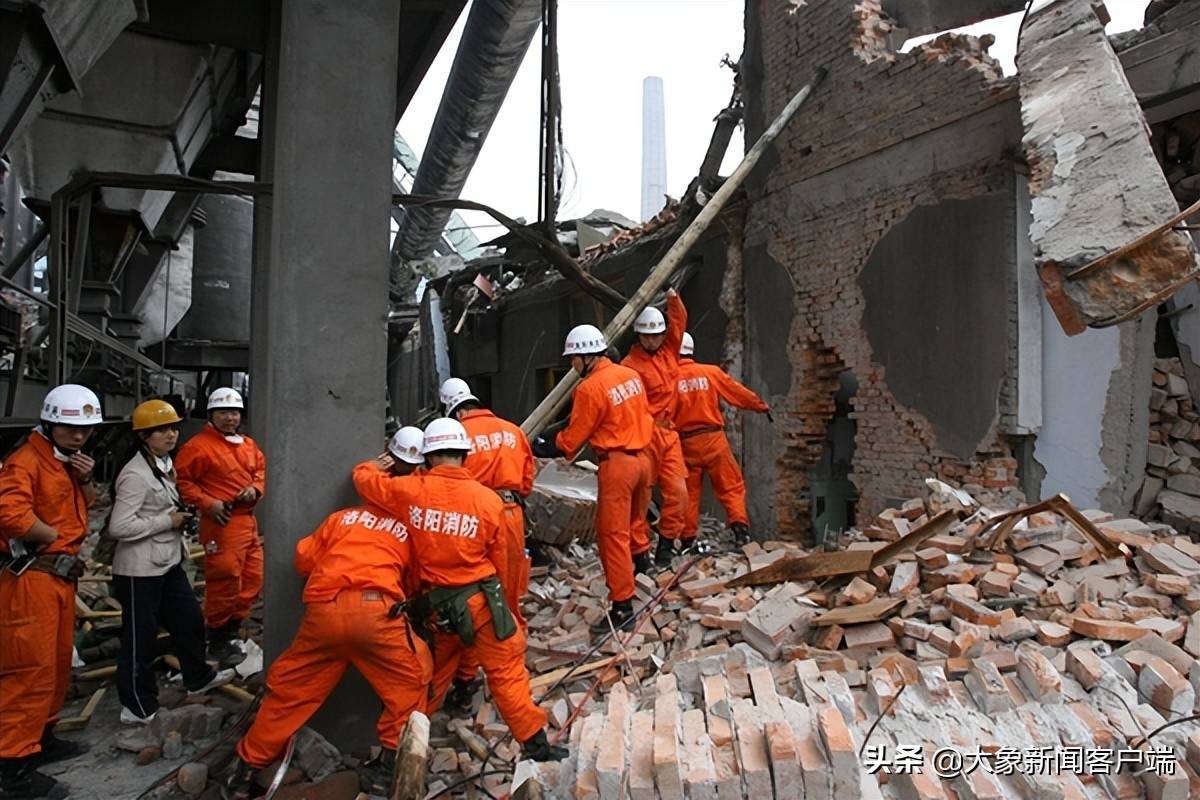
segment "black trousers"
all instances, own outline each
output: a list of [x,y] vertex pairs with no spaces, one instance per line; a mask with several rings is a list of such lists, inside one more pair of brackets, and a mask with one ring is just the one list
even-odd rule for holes
[[177,564],[162,576],[142,577],[113,575],[115,595],[122,607],[122,634],[117,666],[117,684],[121,703],[136,715],[147,717],[158,709],[158,689],[153,664],[160,652],[157,636],[160,626],[170,633],[170,651],[179,659],[185,686],[190,690],[200,689],[214,677],[215,672],[205,659],[205,630],[200,605],[181,565]]

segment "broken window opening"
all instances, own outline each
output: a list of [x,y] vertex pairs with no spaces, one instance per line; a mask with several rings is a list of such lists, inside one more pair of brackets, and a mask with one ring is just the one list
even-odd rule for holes
[[827,426],[821,457],[809,472],[809,483],[812,502],[812,526],[815,543],[821,545],[834,540],[844,531],[855,525],[858,491],[850,479],[855,452],[856,424],[851,415],[853,408],[852,400],[858,389],[858,382],[852,370],[842,370],[838,378],[838,388],[834,399],[835,407],[834,413]]

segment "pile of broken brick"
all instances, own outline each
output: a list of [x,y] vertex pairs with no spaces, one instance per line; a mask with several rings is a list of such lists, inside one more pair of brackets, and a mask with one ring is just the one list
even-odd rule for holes
[[[677,558],[674,571],[637,579],[640,603],[662,599],[635,629],[594,649],[586,628],[603,615],[604,581],[591,552],[574,546],[536,574],[526,606],[534,694],[550,714],[552,730],[570,744],[570,759],[557,764],[518,763],[513,774],[486,775],[479,784],[495,795],[587,798],[819,798],[1200,797],[1200,724],[1193,720],[1200,673],[1200,546],[1165,525],[1075,509],[1063,496],[1019,509],[983,509],[965,492],[931,480],[932,493],[843,536],[836,551],[810,551],[789,543],[767,542],[697,559]],[[458,797],[471,790],[460,782],[480,766],[445,740],[430,773],[430,791]],[[500,742],[505,730],[481,692],[469,723],[454,723],[460,736]]]
[[1200,534],[1200,411],[1195,408],[1181,361],[1177,358],[1156,359],[1150,398],[1150,426],[1146,473],[1135,510],[1138,517],[1160,519],[1182,533]]

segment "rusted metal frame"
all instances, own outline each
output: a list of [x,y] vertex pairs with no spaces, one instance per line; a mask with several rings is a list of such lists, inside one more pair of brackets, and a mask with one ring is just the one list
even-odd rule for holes
[[1001,546],[1020,520],[1041,512],[1051,511],[1066,517],[1097,550],[1105,558],[1123,558],[1126,554],[1122,548],[1097,528],[1095,524],[1072,505],[1067,497],[1061,493],[1043,501],[992,517],[975,534],[974,539],[978,539],[994,527],[998,527],[996,531],[983,545],[983,549],[994,550]]
[[584,292],[613,309],[622,309],[627,301],[621,294],[583,269],[561,246],[495,209],[482,203],[452,198],[443,198],[426,195],[394,193],[392,199],[393,204],[406,206],[414,205],[482,211],[510,230],[512,234],[534,247],[566,278],[580,287]]
[[[1133,240],[1077,269],[1066,272],[1058,262],[1048,261],[1039,267],[1039,276],[1043,284],[1047,300],[1068,335],[1075,335],[1088,328],[1079,317],[1074,305],[1067,296],[1064,287],[1065,283],[1079,280],[1146,246],[1169,230],[1191,231],[1189,226],[1178,226],[1186,219],[1200,212],[1200,200],[1161,224]],[[1167,299],[1181,287],[1195,278],[1189,274],[1172,283],[1144,300],[1132,309],[1114,317],[1090,323],[1090,327],[1097,328],[1110,327],[1133,318]]]
[[1198,201],[1165,222],[1131,241],[1077,269],[1065,274],[1066,281],[1075,281],[1140,248],[1189,217],[1200,212],[1200,201]]

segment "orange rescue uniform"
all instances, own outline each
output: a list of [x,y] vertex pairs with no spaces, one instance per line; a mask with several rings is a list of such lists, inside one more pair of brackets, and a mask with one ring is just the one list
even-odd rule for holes
[[682,358],[677,383],[677,403],[675,423],[680,433],[683,456],[688,469],[687,480],[689,503],[684,533],[684,537],[695,537],[698,526],[702,477],[707,473],[717,498],[725,510],[728,524],[749,524],[743,475],[726,438],[720,404],[721,399],[734,407],[760,412],[768,412],[768,406],[757,394],[731,377],[716,365],[700,363],[688,358]]
[[601,356],[575,390],[569,425],[556,436],[556,446],[572,459],[586,442],[596,451],[599,464],[596,529],[598,547],[611,602],[628,601],[634,594],[633,555],[649,550],[645,518],[650,498],[651,480],[650,464],[646,453],[656,429],[647,404],[645,387],[637,372]]
[[205,549],[205,618],[209,628],[219,628],[233,620],[245,620],[263,585],[263,550],[254,513],[255,505],[265,492],[265,458],[253,439],[243,435],[240,443],[231,442],[210,424],[181,447],[175,462],[179,490],[183,501],[206,511],[218,502],[230,502],[247,486],[253,487],[259,495],[255,502],[234,505],[229,523],[222,527],[205,513],[201,515],[199,538]]
[[[465,413],[460,420],[472,441],[473,449],[463,464],[473,478],[486,487],[500,493],[504,508],[501,536],[508,546],[508,574],[498,575],[513,616],[523,629],[527,627],[519,604],[527,589],[531,565],[525,549],[525,522],[521,500],[530,494],[535,476],[536,463],[525,434],[518,426],[486,409],[477,409]],[[478,672],[479,664],[467,654],[461,658],[456,679],[463,681],[472,680]]]
[[[501,536],[503,503],[495,493],[478,483],[465,468],[442,464],[420,474],[393,478],[369,461],[354,468],[354,485],[363,499],[387,509],[407,523],[423,587],[461,587],[507,571],[508,545]],[[482,667],[497,708],[517,740],[525,743],[545,727],[546,715],[532,700],[529,676],[524,663],[526,638],[519,625],[514,634],[503,640],[496,638],[490,610],[483,592],[477,592],[467,601],[477,634],[473,645],[467,647],[456,633],[435,632],[433,649],[434,671],[425,713],[438,710],[465,653],[472,655]]]
[[329,516],[315,532],[297,542],[295,560],[296,571],[308,576],[302,600],[308,605],[295,639],[270,668],[267,679],[268,692],[251,727],[236,748],[240,758],[249,765],[262,768],[273,762],[281,753],[288,739],[306,723],[332,692],[351,663],[366,678],[385,706],[376,728],[382,747],[395,750],[401,729],[413,711],[422,708],[432,674],[432,659],[423,640],[412,635],[404,615],[388,618],[390,608],[410,595],[416,581],[416,568],[412,565],[409,530],[405,521],[371,504],[341,510]]
[[[649,410],[654,419],[653,437],[648,450],[652,480],[660,489],[662,496],[659,531],[667,539],[678,539],[683,535],[688,501],[687,474],[678,434],[674,428],[677,377],[679,368],[679,350],[687,324],[687,311],[680,297],[673,295],[668,297],[667,330],[663,344],[652,354],[635,342],[622,364],[637,371],[645,387]],[[644,517],[637,522],[637,540],[649,542],[648,524]]]
[[[31,568],[19,577],[6,570],[0,573],[0,758],[20,758],[40,752],[43,732],[57,721],[69,686],[75,615],[75,583]],[[87,533],[88,498],[67,464],[54,458],[52,443],[39,431],[33,431],[26,442],[11,455],[0,470],[0,553],[10,554],[9,540],[25,536],[37,518],[60,533],[56,540],[40,547],[39,554],[77,554]]]

